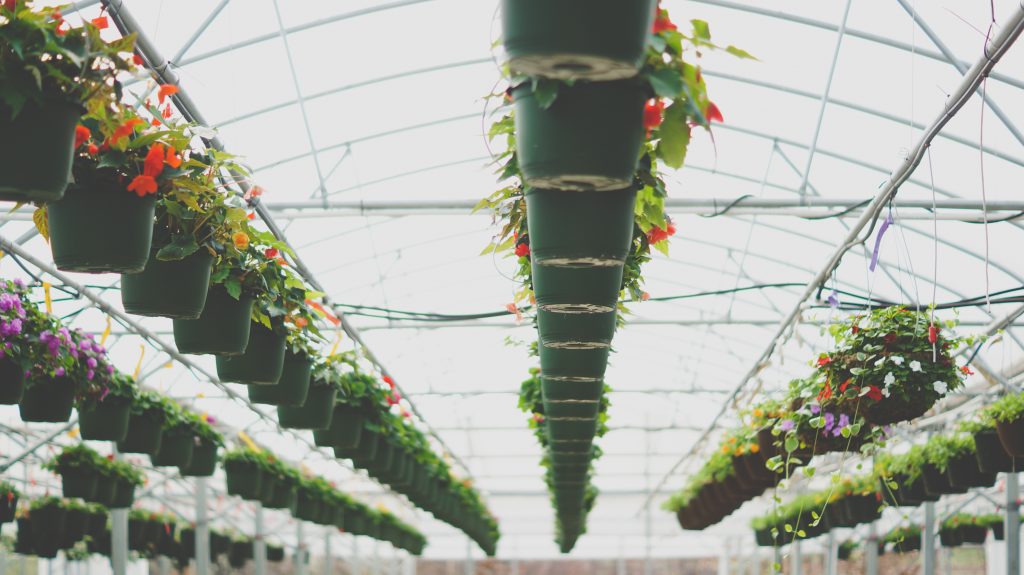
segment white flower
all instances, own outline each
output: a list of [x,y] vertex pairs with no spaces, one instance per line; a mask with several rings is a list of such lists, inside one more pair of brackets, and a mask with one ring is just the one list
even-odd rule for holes
[[886,358],[887,357],[883,356],[874,363],[875,366],[879,366],[883,364],[885,362]]
[[909,366],[913,372],[920,372],[922,371],[922,367],[920,362],[916,360],[914,360],[910,362]]
[[888,372],[885,377],[884,380],[885,385],[887,386],[892,384],[896,381],[895,377],[892,372]]
[[940,394],[944,394],[948,391],[948,387],[946,382],[942,381],[936,381],[933,383],[933,387],[936,392]]
[[888,387],[886,385],[881,391],[882,395],[887,398],[890,397],[890,391]]
[[891,356],[890,358],[892,362],[898,366],[902,365],[904,361],[904,358],[900,356]]

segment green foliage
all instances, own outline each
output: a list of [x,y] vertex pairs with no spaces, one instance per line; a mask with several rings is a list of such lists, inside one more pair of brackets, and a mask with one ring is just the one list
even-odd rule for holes
[[985,412],[996,421],[1006,423],[1012,422],[1021,418],[1024,413],[1024,394],[1011,394],[1003,397],[991,405]]

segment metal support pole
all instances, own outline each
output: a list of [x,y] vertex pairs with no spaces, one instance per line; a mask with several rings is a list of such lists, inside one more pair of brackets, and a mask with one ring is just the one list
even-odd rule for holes
[[472,541],[467,536],[466,541],[466,553],[464,567],[464,575],[474,575],[475,568],[474,567],[472,555]]
[[266,575],[266,547],[264,535],[263,516],[263,505],[257,501],[255,509],[253,547],[254,571],[255,575]]
[[359,575],[361,566],[360,564],[359,551],[359,539],[357,535],[352,535],[353,540],[352,545],[352,554],[351,563],[352,567],[351,570],[353,575]]
[[922,531],[922,575],[935,575],[935,565],[936,561],[935,550],[935,506],[934,502],[927,502],[924,506],[925,513],[924,524]]
[[324,533],[324,558],[323,575],[331,575],[333,568],[332,564],[331,541],[331,532],[328,528]]
[[196,507],[195,514],[196,519],[195,530],[195,546],[194,550],[195,556],[195,575],[208,575],[210,570],[209,525],[207,515],[207,478],[198,476],[195,480],[195,503]]
[[1008,473],[1006,477],[1006,511],[1005,533],[1007,568],[1007,575],[1020,575],[1020,511],[1018,473]]
[[793,542],[791,549],[791,575],[802,575],[802,546],[801,541],[798,539]]
[[865,569],[866,575],[878,575],[878,543],[877,526],[874,522],[869,525],[869,534],[867,539],[866,560],[866,564]]
[[[128,510],[125,508],[111,509],[111,564],[114,575],[127,575],[128,543],[127,522],[128,524]],[[113,445],[113,453],[115,459],[122,459],[117,449],[116,445]]]
[[837,545],[835,531],[830,531],[827,538],[826,565],[826,575],[837,575],[838,571],[838,560]]
[[[729,575],[730,569],[730,548],[731,539],[725,538],[722,543],[718,562],[717,575]],[[621,569],[619,575],[625,575],[625,563],[620,555]]]
[[294,570],[295,575],[305,575],[306,570],[305,559],[306,550],[304,540],[303,525],[303,521],[297,521],[296,534],[297,543],[295,552],[293,556]]

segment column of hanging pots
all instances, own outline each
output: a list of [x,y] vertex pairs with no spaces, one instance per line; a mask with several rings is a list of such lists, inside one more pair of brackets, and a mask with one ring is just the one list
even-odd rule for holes
[[46,206],[50,234],[50,245],[55,265],[59,270],[86,273],[137,273],[144,269],[150,253],[157,196],[152,194],[142,197],[128,191],[113,177],[108,182],[96,177],[92,181],[76,183],[69,186],[63,198]]
[[305,404],[309,393],[311,374],[313,363],[309,356],[304,353],[295,353],[290,349],[286,349],[281,377],[276,385],[256,385],[248,386],[248,395],[251,402],[264,404],[282,406],[301,406]]
[[205,306],[197,319],[174,319],[173,329],[176,346],[181,353],[192,354],[207,354],[228,356],[244,354],[249,340],[252,310],[254,300],[251,296],[244,294],[235,299],[222,285],[213,285],[208,288]]
[[314,380],[309,384],[307,397],[302,405],[295,406],[279,405],[277,409],[280,424],[285,428],[323,430],[329,428],[334,410],[334,405],[338,390],[330,381]]
[[72,378],[66,376],[54,377],[38,376],[33,375],[27,382],[19,406],[20,417],[24,422],[63,423],[70,419],[74,403],[74,399],[78,386]]
[[257,322],[251,322],[248,342],[244,354],[229,356],[217,356],[216,361],[218,377],[223,381],[251,385],[276,385],[282,375],[286,348],[286,337],[281,329],[273,329]]
[[158,260],[156,249],[151,253],[144,269],[140,272],[122,275],[121,290],[121,299],[125,311],[135,315],[190,320],[198,319],[205,308],[213,258],[207,249],[202,248],[181,260]]
[[78,410],[80,435],[83,439],[88,440],[121,442],[125,440],[128,433],[132,399],[117,395],[110,394],[102,399],[80,403]]
[[76,126],[83,111],[80,107],[58,99],[45,98],[40,101],[28,101],[16,116],[11,117],[6,109],[0,110],[0,133],[19,134],[17,138],[0,138],[0,201],[14,201],[23,203],[55,201],[62,197],[70,181]]

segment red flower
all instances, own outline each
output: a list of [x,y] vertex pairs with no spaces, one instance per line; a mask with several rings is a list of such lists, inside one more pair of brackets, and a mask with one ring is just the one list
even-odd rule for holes
[[854,335],[855,334],[859,333],[860,329],[858,325],[856,324],[855,324],[851,326],[851,331]]
[[136,126],[144,124],[143,120],[136,118],[130,118],[116,128],[108,140],[114,144],[116,144],[120,139],[128,137],[134,133]]
[[832,397],[832,390],[830,384],[826,383],[823,389],[819,392],[818,397],[819,403],[823,401]]
[[825,356],[820,356],[817,361],[817,366],[822,367],[829,365],[832,361],[830,357],[831,356],[823,355]]
[[144,66],[145,63],[143,58],[138,54],[133,54],[132,59],[133,63],[139,66]]
[[168,103],[163,110],[161,114],[164,119],[170,119],[172,115],[172,112],[171,105]]
[[653,27],[653,34],[658,34],[665,31],[676,31],[678,28],[671,20],[667,11],[659,7]]
[[648,100],[645,106],[644,115],[644,127],[649,138],[652,131],[660,126],[663,120],[663,115],[665,107],[662,100],[655,98]]
[[641,295],[641,301],[649,301],[651,296],[648,292],[644,291]]
[[255,198],[261,197],[265,190],[260,186],[252,186],[244,193],[243,198],[246,202],[251,202]]
[[722,114],[717,105],[712,102],[709,102],[707,107],[706,116],[709,122],[713,122],[724,123],[724,119]]
[[521,243],[515,246],[515,255],[519,257],[524,257],[529,256],[530,252],[530,246],[526,243]]
[[933,323],[929,327],[928,335],[929,343],[934,345],[937,341],[938,335],[938,329]]
[[162,105],[167,97],[178,93],[179,89],[176,85],[166,84],[160,86],[158,90],[158,102]]
[[269,248],[265,250],[264,255],[267,259],[272,259],[278,256],[279,251],[275,248]]
[[848,380],[844,381],[840,387],[840,391],[845,393],[845,392],[850,385],[852,381],[853,380],[847,379]]
[[960,369],[963,374],[968,375],[974,375],[975,372],[972,371],[968,365],[963,365]]
[[96,156],[99,152],[99,148],[94,144],[89,144],[87,148],[87,151],[89,155]]
[[155,194],[158,189],[157,183],[153,177],[138,174],[128,186],[126,190],[136,193],[140,198],[150,194]]
[[[143,174],[147,176],[155,178],[161,174],[164,168],[165,154],[165,149],[162,143],[154,143],[147,153],[144,163]],[[171,148],[169,153],[173,153],[173,148]]]
[[897,339],[897,335],[894,332],[886,334],[883,338],[884,342],[888,344],[890,344],[894,343]]
[[97,28],[98,30],[102,30],[108,28],[109,24],[107,16],[101,16],[91,20],[91,24]]
[[867,394],[867,397],[877,402],[882,400],[882,394],[880,389],[876,386],[870,386]]
[[671,220],[667,220],[667,224],[665,229],[655,226],[648,230],[647,237],[650,244],[656,244],[666,240],[676,234],[676,229]]
[[75,140],[74,147],[76,150],[79,148],[87,141],[91,138],[91,131],[86,127],[82,125],[77,125],[75,131]]
[[255,218],[255,213],[253,212],[249,212],[247,215],[247,219],[250,220],[254,220]]
[[181,158],[176,152],[175,148],[172,146],[168,146],[167,148],[165,160],[167,165],[175,169],[179,168],[182,162]]
[[385,383],[389,385],[389,387],[394,388],[395,384],[394,379],[387,375],[384,375],[382,379]]
[[16,8],[16,0],[4,0],[4,4],[3,5],[6,10],[10,12],[14,12]]

